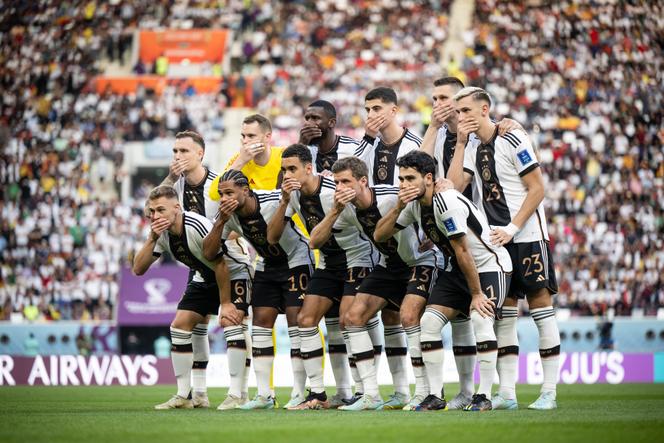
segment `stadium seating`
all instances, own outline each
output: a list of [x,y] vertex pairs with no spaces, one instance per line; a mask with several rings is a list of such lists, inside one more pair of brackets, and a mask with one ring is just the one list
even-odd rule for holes
[[[341,132],[361,136],[364,118],[363,94],[377,84],[389,84],[399,92],[404,124],[419,132],[426,121],[428,95],[433,79],[442,75],[439,49],[447,38],[449,1],[432,10],[418,2],[377,1],[365,9],[355,2],[319,1],[310,9],[302,2],[227,2],[227,7],[184,7],[182,1],[169,8],[160,2],[115,2],[18,2],[0,12],[1,43],[0,48],[0,257],[0,320],[109,319],[117,298],[119,268],[144,237],[143,201],[151,185],[145,183],[130,200],[118,203],[118,186],[127,177],[122,168],[125,141],[148,140],[190,127],[215,140],[224,132],[224,111],[230,99],[223,94],[197,94],[170,85],[160,96],[143,89],[128,96],[96,91],[89,82],[110,64],[128,64],[134,29],[212,27],[232,28],[236,34],[229,51],[231,67],[235,73],[256,77],[251,89],[258,111],[270,117],[286,140],[296,140],[301,119],[300,109],[316,97],[330,100],[339,108]],[[560,284],[557,306],[571,308],[573,315],[631,314],[634,309],[652,316],[664,302],[664,157],[663,153],[661,48],[654,38],[661,27],[661,6],[656,2],[583,6],[570,2],[525,6],[524,2],[477,1],[473,25],[466,34],[466,57],[461,64],[467,83],[484,87],[494,96],[496,117],[509,116],[523,122],[537,146],[547,180],[547,211]],[[151,72],[155,67],[143,66],[134,72]]]

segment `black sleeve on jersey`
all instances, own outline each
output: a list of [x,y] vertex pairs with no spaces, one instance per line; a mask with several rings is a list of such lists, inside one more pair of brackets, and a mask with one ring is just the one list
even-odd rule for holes
[[457,239],[462,237],[466,235],[465,233],[456,233],[458,234],[451,235],[446,238],[453,240],[451,239]]
[[463,171],[471,175],[474,175],[474,171],[470,169],[466,168],[463,168]]
[[539,163],[535,163],[533,164],[519,173],[519,176],[522,177],[533,171],[535,169],[539,167],[540,166]]
[[375,137],[372,137],[367,134],[365,134],[363,138],[363,140],[364,140],[371,145],[373,145],[375,141]]

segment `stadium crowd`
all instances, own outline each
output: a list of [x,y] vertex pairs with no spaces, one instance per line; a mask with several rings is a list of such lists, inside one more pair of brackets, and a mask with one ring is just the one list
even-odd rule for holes
[[664,302],[664,166],[662,114],[664,95],[662,88],[662,6],[654,2],[565,2],[529,7],[519,2],[478,1],[474,27],[467,35],[468,53],[463,66],[470,83],[484,85],[498,104],[496,118],[506,114],[525,123],[534,141],[539,145],[540,155],[548,181],[547,198],[549,220],[559,272],[560,292],[556,303],[584,315],[603,314],[611,306],[618,314],[629,315],[633,308],[639,308],[653,316]]
[[[256,75],[253,85],[258,111],[270,117],[276,128],[297,137],[303,106],[316,98],[328,99],[341,111],[340,128],[350,135],[362,135],[364,122],[364,93],[381,82],[398,90],[404,123],[418,132],[427,119],[432,81],[441,74],[439,50],[446,38],[449,2],[443,2],[433,12],[428,2],[383,0],[374,2],[332,1],[279,3],[228,1],[221,14],[218,6],[188,8],[181,2],[50,2],[17,4],[0,12],[1,41],[0,48],[0,215],[0,320],[20,315],[28,319],[108,319],[116,302],[118,271],[142,236],[144,222],[141,216],[145,194],[118,205],[117,189],[126,176],[122,169],[124,141],[146,140],[192,128],[213,140],[222,137],[227,96],[197,94],[171,86],[160,97],[142,89],[130,96],[94,92],[90,82],[108,60],[126,60],[135,28],[229,26],[237,32],[230,49],[232,67],[244,75]],[[611,307],[619,314],[629,315],[635,307],[653,315],[664,302],[664,166],[662,116],[662,10],[656,1],[582,6],[573,2],[528,7],[519,2],[477,1],[473,27],[466,35],[467,56],[461,65],[468,84],[484,87],[495,97],[495,117],[509,116],[523,123],[536,143],[548,182],[546,200],[560,287],[557,304],[581,315],[602,315]]]

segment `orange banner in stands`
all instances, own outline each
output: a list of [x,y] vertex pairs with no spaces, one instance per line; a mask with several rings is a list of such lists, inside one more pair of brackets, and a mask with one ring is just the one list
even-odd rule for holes
[[152,63],[163,54],[172,62],[178,62],[187,59],[194,63],[209,61],[214,63],[221,62],[223,58],[228,34],[227,30],[192,29],[188,30],[139,31],[139,58],[144,62]]
[[[152,75],[145,76],[117,77],[96,77],[93,82],[95,91],[99,94],[109,92],[122,95],[134,93],[140,84],[147,89],[152,89],[157,95],[161,95],[167,86],[176,86],[181,93],[192,87],[195,94],[208,93],[221,93],[222,78],[212,77],[170,78]],[[231,107],[253,107],[253,78],[247,77],[240,81],[232,76],[228,81],[228,91]]]

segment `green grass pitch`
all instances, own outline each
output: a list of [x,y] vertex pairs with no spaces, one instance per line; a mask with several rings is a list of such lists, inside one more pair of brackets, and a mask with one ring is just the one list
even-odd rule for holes
[[[216,406],[225,398],[225,389],[211,389],[209,393],[212,406],[209,410],[153,411],[153,405],[168,400],[175,387],[0,387],[0,442],[84,442],[88,443],[117,442],[205,442],[226,443],[249,442],[380,442],[497,442],[607,442],[612,441],[626,443],[664,441],[664,385],[626,385],[560,385],[558,393],[559,409],[551,412],[530,411],[525,408],[538,394],[538,386],[518,386],[520,410],[477,413],[457,411],[433,412],[376,411],[354,413],[337,411],[217,411]],[[282,402],[287,401],[289,390],[278,388],[277,397]],[[445,387],[450,399],[456,392],[457,386],[449,384]],[[390,393],[386,385],[382,390],[383,395]]]

